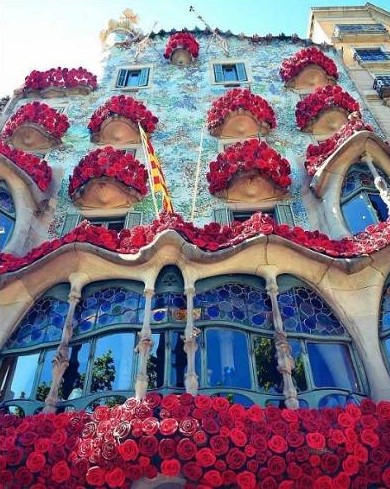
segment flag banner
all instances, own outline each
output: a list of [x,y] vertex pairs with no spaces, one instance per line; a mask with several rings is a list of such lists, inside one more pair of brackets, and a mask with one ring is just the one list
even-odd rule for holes
[[173,212],[173,208],[168,189],[162,169],[161,164],[156,155],[153,147],[149,140],[147,135],[139,124],[139,128],[142,142],[146,151],[147,158],[148,158],[151,170],[152,180],[152,193],[161,192],[163,196],[163,206],[164,210],[171,213]]

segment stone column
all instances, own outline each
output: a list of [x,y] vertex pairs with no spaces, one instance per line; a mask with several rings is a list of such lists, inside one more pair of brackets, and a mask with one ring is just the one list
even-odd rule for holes
[[274,337],[275,341],[277,365],[277,369],[281,374],[283,378],[283,392],[285,399],[285,404],[287,408],[294,409],[299,409],[299,403],[297,397],[297,392],[292,379],[292,371],[295,367],[295,363],[291,353],[291,348],[287,340],[287,336],[283,328],[283,324],[278,303],[277,301],[278,289],[275,277],[268,277],[266,289],[271,300],[272,306],[273,321],[275,330]]
[[187,299],[187,319],[185,333],[182,338],[184,341],[184,350],[187,356],[187,372],[185,375],[185,382],[186,392],[195,395],[197,394],[198,386],[198,376],[195,369],[195,355],[198,348],[197,339],[197,335],[200,333],[198,329],[194,327],[193,314],[193,302],[195,291],[193,288],[188,288],[185,292]]
[[80,299],[83,280],[86,277],[84,273],[76,273],[70,275],[71,290],[68,297],[69,308],[63,329],[61,339],[55,355],[52,362],[52,380],[50,390],[45,400],[45,406],[43,410],[44,413],[55,413],[59,397],[58,395],[60,386],[65,372],[69,365],[69,341],[71,340],[73,333],[73,324],[75,309]]
[[379,192],[380,196],[386,205],[387,206],[389,215],[390,215],[390,190],[384,178],[381,177],[373,163],[373,159],[370,153],[366,153],[361,159],[366,163],[372,174],[374,178],[374,184],[376,188]]
[[138,372],[136,376],[135,389],[135,397],[140,400],[146,395],[148,384],[147,364],[152,346],[153,346],[152,335],[150,324],[151,312],[151,301],[155,291],[150,289],[145,289],[144,293],[145,299],[145,306],[143,326],[140,332],[138,332],[139,340],[135,350],[139,355],[139,363]]

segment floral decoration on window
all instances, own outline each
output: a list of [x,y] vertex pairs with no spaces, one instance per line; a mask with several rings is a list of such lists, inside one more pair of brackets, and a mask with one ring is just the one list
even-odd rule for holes
[[169,59],[172,55],[175,50],[181,48],[187,50],[191,54],[192,58],[197,58],[199,54],[199,44],[196,39],[191,33],[187,32],[179,32],[171,35],[166,46],[164,54],[164,58]]
[[111,147],[105,147],[102,149],[98,149],[91,152],[80,160],[79,164],[74,169],[73,174],[70,178],[68,193],[72,197],[77,190],[92,179],[97,178],[107,177],[116,179],[124,184],[133,188],[142,195],[146,195],[147,191],[147,171],[144,166],[131,154],[127,154],[122,150],[117,150]]
[[255,119],[260,126],[262,122],[267,123],[271,129],[276,128],[276,117],[272,108],[265,99],[247,89],[234,88],[218,99],[213,102],[207,114],[207,123],[208,129],[212,135],[219,135],[221,126],[225,123],[226,119],[234,113],[250,113]]
[[297,103],[295,114],[298,127],[302,130],[307,127],[311,120],[321,115],[322,112],[328,109],[337,108],[342,109],[349,113],[359,112],[359,103],[356,101],[346,92],[339,86],[327,85],[329,86],[317,88],[314,93],[310,94],[302,100]]
[[156,393],[148,393],[142,401],[132,398],[115,407],[97,406],[92,414],[72,412],[31,416],[25,418],[9,415],[0,415],[0,433],[6,446],[12,445],[3,457],[2,481],[6,488],[14,480],[22,482],[18,486],[39,488],[88,487],[128,488],[135,481],[154,479],[160,474],[166,477],[183,477],[187,487],[238,487],[242,489],[254,489],[260,482],[264,488],[309,488],[390,487],[390,469],[388,465],[388,448],[390,403],[384,400],[377,403],[365,398],[359,406],[349,402],[345,408],[316,410],[302,409],[296,411],[270,406],[251,405],[247,408],[239,404],[231,403],[225,397],[187,394],[162,396]]
[[45,160],[43,160],[36,156],[17,149],[14,149],[1,140],[0,143],[0,154],[7,158],[24,171],[32,178],[41,191],[46,191],[52,179],[52,169]]
[[331,137],[319,144],[310,144],[306,150],[305,167],[309,175],[313,176],[324,161],[354,134],[361,131],[373,131],[373,127],[366,123],[359,118],[352,118],[342,128]]
[[43,71],[34,70],[25,78],[25,82],[23,87],[23,91],[32,90],[41,90],[52,87],[75,88],[81,86],[87,86],[93,89],[97,89],[97,77],[82,67],[69,69],[58,67]]
[[312,65],[316,65],[320,67],[330,76],[336,79],[338,78],[337,66],[333,60],[325,55],[322,51],[315,47],[311,47],[300,50],[293,57],[283,60],[280,70],[280,75],[283,81],[287,83],[295,77],[306,67]]
[[291,183],[290,175],[291,171],[289,162],[273,149],[264,142],[256,139],[252,139],[241,143],[240,142],[228,147],[224,152],[219,154],[216,160],[211,162],[209,166],[210,171],[207,174],[207,179],[209,183],[209,189],[210,193],[214,194],[228,187],[234,177],[245,172],[256,172],[267,179],[271,179],[274,183],[282,188],[287,188]]
[[193,223],[184,221],[181,216],[171,213],[163,213],[150,224],[136,226],[130,229],[124,229],[119,232],[92,225],[86,220],[63,237],[42,244],[23,257],[19,257],[5,253],[0,254],[0,274],[17,270],[34,262],[66,244],[78,242],[83,243],[89,243],[107,250],[123,254],[134,254],[157,238],[159,234],[168,229],[176,231],[187,241],[197,246],[202,250],[211,252],[229,248],[240,244],[250,238],[273,234],[284,238],[305,248],[333,257],[343,258],[358,257],[363,254],[370,254],[385,247],[390,244],[390,220],[368,226],[366,230],[354,236],[348,236],[338,240],[332,240],[326,235],[318,231],[307,231],[299,227],[294,227],[284,224],[277,224],[269,215],[258,212],[243,222],[234,222],[230,225],[221,225],[217,223],[206,224],[203,228],[195,227]]
[[138,122],[149,135],[154,131],[159,119],[150,112],[143,103],[129,96],[121,95],[117,96],[114,96],[107,100],[104,105],[97,109],[92,116],[88,125],[88,128],[92,134],[99,132],[104,121],[113,116],[122,116],[128,119],[136,125],[138,131]]
[[69,122],[66,115],[59,112],[46,104],[35,101],[24,105],[19,108],[16,113],[11,116],[6,123],[2,133],[5,138],[12,137],[16,130],[25,123],[33,123],[42,127],[51,135],[56,138],[61,138],[65,133],[69,127]]

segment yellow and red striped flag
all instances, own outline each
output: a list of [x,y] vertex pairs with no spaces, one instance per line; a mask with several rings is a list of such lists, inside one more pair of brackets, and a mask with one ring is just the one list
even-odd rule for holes
[[139,128],[142,142],[150,165],[152,178],[152,192],[161,192],[163,196],[163,207],[165,211],[172,213],[174,212],[171,200],[168,189],[162,169],[161,164],[156,155],[153,147],[149,140],[147,135],[139,124]]

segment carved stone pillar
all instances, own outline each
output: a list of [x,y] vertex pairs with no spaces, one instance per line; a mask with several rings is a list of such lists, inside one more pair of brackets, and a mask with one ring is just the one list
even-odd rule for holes
[[371,154],[367,153],[362,157],[362,161],[366,163],[372,174],[374,178],[374,184],[376,188],[379,192],[380,196],[386,205],[387,206],[389,215],[390,215],[390,189],[387,185],[385,179],[381,177],[373,163],[373,160]]
[[73,324],[75,309],[81,297],[80,287],[76,284],[71,286],[72,287],[68,297],[69,308],[65,323],[63,328],[61,340],[52,362],[52,380],[50,390],[45,400],[45,406],[43,410],[44,413],[55,413],[57,404],[59,400],[59,389],[65,372],[69,365],[69,342],[73,334]]
[[297,397],[297,392],[292,379],[292,371],[295,367],[295,363],[291,353],[291,347],[287,340],[287,336],[283,328],[283,324],[277,299],[278,289],[274,276],[267,279],[267,292],[271,300],[272,307],[273,321],[275,329],[275,333],[274,337],[275,341],[277,365],[277,369],[281,374],[283,378],[283,392],[285,399],[285,406],[291,409],[299,409],[299,403]]
[[195,355],[198,348],[197,339],[197,335],[199,334],[199,330],[194,327],[193,314],[193,300],[195,292],[193,288],[191,288],[186,290],[187,304],[187,321],[185,330],[185,334],[183,338],[184,342],[184,350],[187,356],[187,372],[185,375],[185,382],[186,392],[195,395],[197,394],[198,386],[198,377],[195,368]]
[[140,400],[146,395],[148,384],[147,364],[152,346],[153,346],[152,335],[150,324],[151,312],[151,304],[154,291],[146,288],[144,292],[145,300],[145,306],[143,326],[140,332],[138,333],[139,337],[139,341],[135,349],[135,350],[139,355],[139,366],[135,384],[135,397]]

